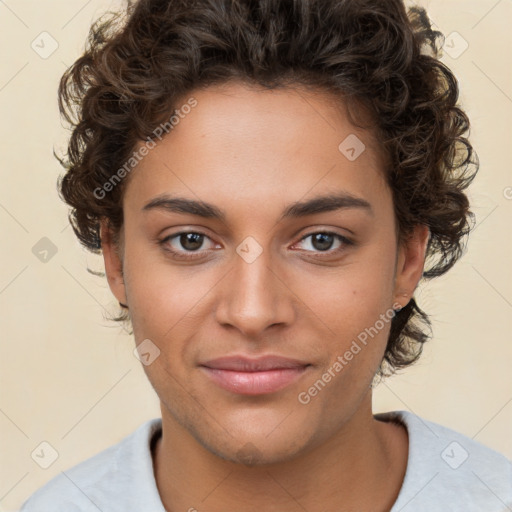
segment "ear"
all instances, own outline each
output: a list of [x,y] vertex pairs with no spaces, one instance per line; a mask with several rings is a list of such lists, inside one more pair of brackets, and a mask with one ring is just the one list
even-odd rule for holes
[[402,308],[406,306],[413,294],[423,274],[426,251],[430,234],[429,228],[424,225],[417,225],[411,234],[400,246],[398,251],[397,264],[395,278],[394,299],[396,303],[400,304]]
[[119,252],[121,249],[117,247],[114,241],[112,231],[109,227],[106,219],[102,219],[100,223],[100,235],[102,251],[108,283],[111,290],[118,302],[126,304],[126,293],[123,275],[123,269],[122,260]]

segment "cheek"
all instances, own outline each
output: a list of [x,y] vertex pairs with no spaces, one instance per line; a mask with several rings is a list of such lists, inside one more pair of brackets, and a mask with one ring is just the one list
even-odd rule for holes
[[132,238],[130,243],[126,243],[124,268],[126,292],[130,302],[130,311],[136,339],[153,338],[157,340],[163,340],[187,313],[193,305],[201,299],[201,291],[195,286],[187,286],[180,271],[172,270],[171,265],[166,263],[163,257],[154,249],[144,250],[146,242]]
[[[342,411],[354,404],[350,401],[366,392],[376,372],[384,354],[393,316],[392,305],[394,266],[394,245],[383,240],[381,243],[366,247],[348,265],[334,269],[321,279],[303,279],[299,294],[307,298],[306,304],[311,305],[314,321],[319,325],[318,340],[326,357],[321,373],[319,387],[325,382],[327,390],[316,402],[316,407]],[[315,385],[317,375],[310,384]],[[339,417],[333,414],[332,422]]]
[[294,290],[300,297],[304,297],[304,301],[315,315],[333,335],[343,334],[342,338],[346,340],[348,336],[355,336],[364,329],[373,325],[377,319],[391,307],[393,293],[394,259],[393,248],[382,248],[382,250],[369,250],[360,254],[347,265],[338,268],[334,268],[329,273],[325,271],[305,274],[295,281]]
[[206,286],[196,286],[196,280],[185,280],[168,272],[158,272],[158,268],[154,268],[143,276],[131,274],[127,279],[127,288],[130,299],[132,320],[136,339],[153,338],[167,344],[171,338],[175,340],[187,335],[185,330],[197,327],[198,320],[197,315],[201,307],[201,302],[207,292]]

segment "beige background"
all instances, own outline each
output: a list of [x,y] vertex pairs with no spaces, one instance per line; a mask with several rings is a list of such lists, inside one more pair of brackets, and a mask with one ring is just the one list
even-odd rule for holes
[[[65,205],[58,199],[55,183],[61,169],[52,154],[52,148],[62,149],[66,134],[59,120],[56,102],[57,82],[64,70],[79,56],[91,21],[106,10],[120,4],[103,0],[8,0],[0,1],[1,64],[0,68],[1,154],[0,223],[2,235],[0,277],[1,346],[0,371],[0,511],[16,510],[29,494],[61,471],[119,441],[146,420],[160,414],[157,399],[133,353],[134,342],[118,326],[103,319],[105,311],[115,312],[116,306],[104,279],[87,274],[86,267],[102,270],[102,260],[82,250],[67,223]],[[416,293],[421,306],[431,315],[435,334],[418,365],[380,385],[375,392],[375,412],[405,409],[452,428],[512,458],[512,342],[512,240],[510,224],[512,217],[512,175],[510,162],[512,101],[511,30],[512,0],[434,0],[421,2],[453,48],[450,53],[462,49],[463,40],[450,34],[457,31],[470,46],[456,59],[445,53],[443,61],[453,69],[461,84],[461,101],[472,121],[472,139],[481,160],[481,171],[470,192],[478,223],[465,256],[448,275],[426,284]],[[60,455],[48,469],[41,469],[30,456],[43,440],[49,442]],[[49,238],[58,252],[44,264],[31,250],[43,236]],[[59,43],[56,51],[45,60],[31,48],[32,40],[42,51],[51,49],[49,36],[39,36],[45,30]]]

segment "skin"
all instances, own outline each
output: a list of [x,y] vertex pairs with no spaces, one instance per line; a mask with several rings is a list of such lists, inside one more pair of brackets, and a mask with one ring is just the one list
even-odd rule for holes
[[[389,323],[307,404],[300,403],[297,396],[312,386],[351,345],[353,340],[395,304],[406,305],[422,275],[429,229],[418,225],[406,243],[398,244],[391,191],[384,180],[380,155],[369,133],[356,129],[328,93],[302,89],[265,91],[234,82],[193,92],[198,104],[138,165],[130,176],[123,198],[124,223],[118,248],[104,221],[101,227],[102,245],[109,286],[118,300],[128,305],[137,344],[149,338],[162,352],[144,369],[161,402],[163,433],[153,452],[155,478],[162,501],[167,511],[280,511],[388,511],[395,501],[405,476],[408,452],[407,430],[402,426],[375,420],[372,414],[372,380],[381,362],[389,332]],[[276,354],[312,364],[296,381],[280,391],[260,396],[239,395],[220,388],[199,368],[199,362],[231,354],[259,355]],[[372,209],[347,208],[279,221],[281,213],[290,203],[341,191],[367,200]],[[226,213],[225,221],[156,209],[142,211],[145,204],[164,193],[212,203]],[[177,260],[158,242],[181,231],[206,234],[196,260]],[[337,147],[351,133],[366,144],[366,149],[354,162],[347,159]],[[247,236],[254,237],[263,252],[249,264],[235,250]],[[348,246],[334,237],[326,251],[309,236],[322,231],[334,232],[354,241]],[[179,236],[165,242],[183,255],[192,252]]]

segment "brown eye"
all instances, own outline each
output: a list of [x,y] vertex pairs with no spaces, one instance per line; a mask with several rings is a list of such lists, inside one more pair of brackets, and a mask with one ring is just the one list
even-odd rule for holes
[[211,240],[208,236],[202,233],[196,232],[180,232],[168,236],[159,242],[163,249],[177,259],[198,258],[205,255],[208,251],[203,248],[205,240]]
[[312,246],[321,251],[329,250],[331,248],[334,241],[334,235],[325,233],[318,233],[313,235],[312,236]]
[[[335,253],[343,250],[346,246],[353,245],[353,242],[345,237],[339,234],[331,232],[315,232],[307,235],[301,239],[301,242],[310,239],[310,243],[304,244],[309,247],[313,250],[305,248],[309,252],[324,252]],[[337,240],[339,243],[338,247],[332,248]]]
[[192,251],[194,251],[198,249],[203,245],[204,235],[197,233],[186,233],[179,235],[179,242],[183,248]]

